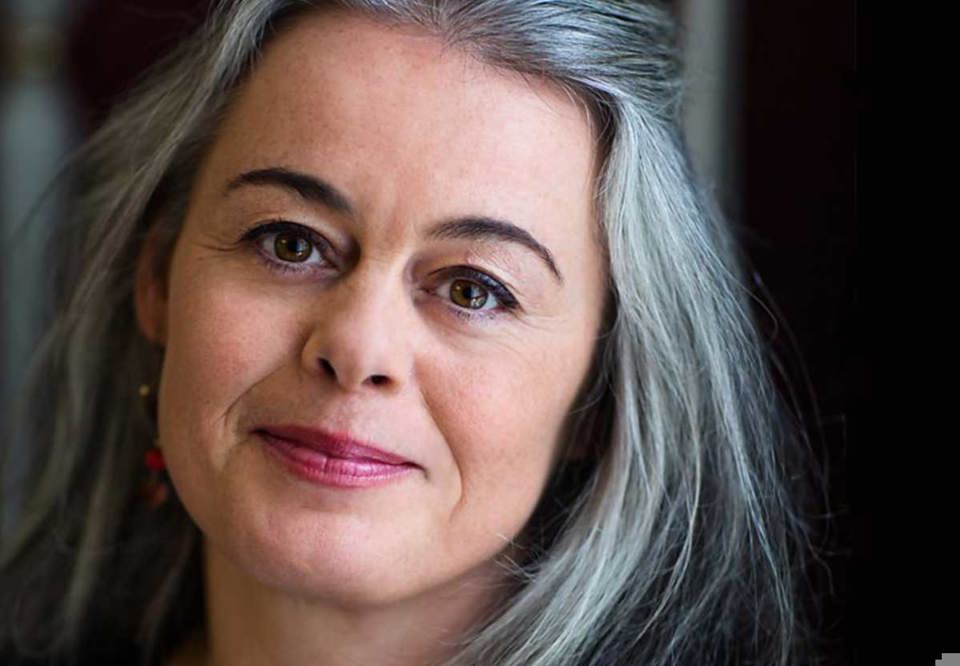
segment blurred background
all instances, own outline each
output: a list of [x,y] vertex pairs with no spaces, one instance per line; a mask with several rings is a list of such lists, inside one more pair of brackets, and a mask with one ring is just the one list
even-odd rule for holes
[[[682,25],[688,76],[685,129],[696,166],[720,203],[749,256],[757,301],[757,317],[781,362],[784,390],[789,386],[828,482],[828,496],[816,510],[826,519],[817,543],[825,559],[808,573],[823,591],[824,637],[831,664],[864,663],[865,636],[874,614],[873,502],[875,487],[865,447],[876,426],[866,420],[872,382],[863,312],[863,256],[858,209],[859,119],[866,101],[864,83],[869,34],[853,0],[815,3],[796,0],[683,0],[671,4]],[[0,10],[0,406],[9,406],[44,322],[46,269],[39,257],[51,224],[66,212],[54,195],[38,202],[66,156],[98,123],[147,66],[203,18],[208,0],[4,0]]]

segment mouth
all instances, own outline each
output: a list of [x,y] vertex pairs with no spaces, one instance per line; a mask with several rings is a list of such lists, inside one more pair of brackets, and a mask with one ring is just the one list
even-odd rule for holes
[[304,480],[323,486],[343,488],[363,488],[381,485],[400,480],[415,471],[419,466],[399,456],[359,442],[348,437],[298,426],[272,426],[254,429],[254,433],[260,438],[273,459],[280,463],[287,471]]

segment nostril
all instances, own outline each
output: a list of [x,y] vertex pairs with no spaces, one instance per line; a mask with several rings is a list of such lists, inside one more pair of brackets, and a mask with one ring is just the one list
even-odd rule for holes
[[380,385],[387,382],[387,377],[380,375],[374,375],[370,378],[374,385]]
[[336,378],[336,372],[333,367],[327,359],[321,359],[321,365],[324,371],[332,377]]

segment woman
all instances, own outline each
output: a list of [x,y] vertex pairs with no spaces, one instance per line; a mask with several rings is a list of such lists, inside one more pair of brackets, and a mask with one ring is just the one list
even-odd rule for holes
[[16,435],[32,461],[22,517],[0,552],[0,645],[8,663],[311,664],[810,664],[800,592],[806,527],[791,485],[799,446],[779,412],[729,235],[694,182],[677,129],[679,82],[668,15],[652,6],[614,1],[235,0],[222,3],[197,35],[171,55],[108,120],[76,158],[79,199],[65,236],[59,315],[43,344]]

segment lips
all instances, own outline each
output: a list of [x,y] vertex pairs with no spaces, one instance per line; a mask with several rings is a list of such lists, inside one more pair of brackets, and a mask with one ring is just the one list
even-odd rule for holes
[[333,433],[303,426],[286,425],[282,426],[266,426],[255,429],[254,433],[262,440],[269,458],[279,463],[282,469],[303,480],[320,487],[339,489],[359,489],[377,487],[409,479],[419,466],[397,455],[355,440],[340,433]]
[[380,463],[390,465],[403,465],[414,466],[412,462],[397,455],[358,441],[342,433],[336,433],[308,427],[293,425],[271,425],[258,427],[256,431],[323,454],[332,458]]

